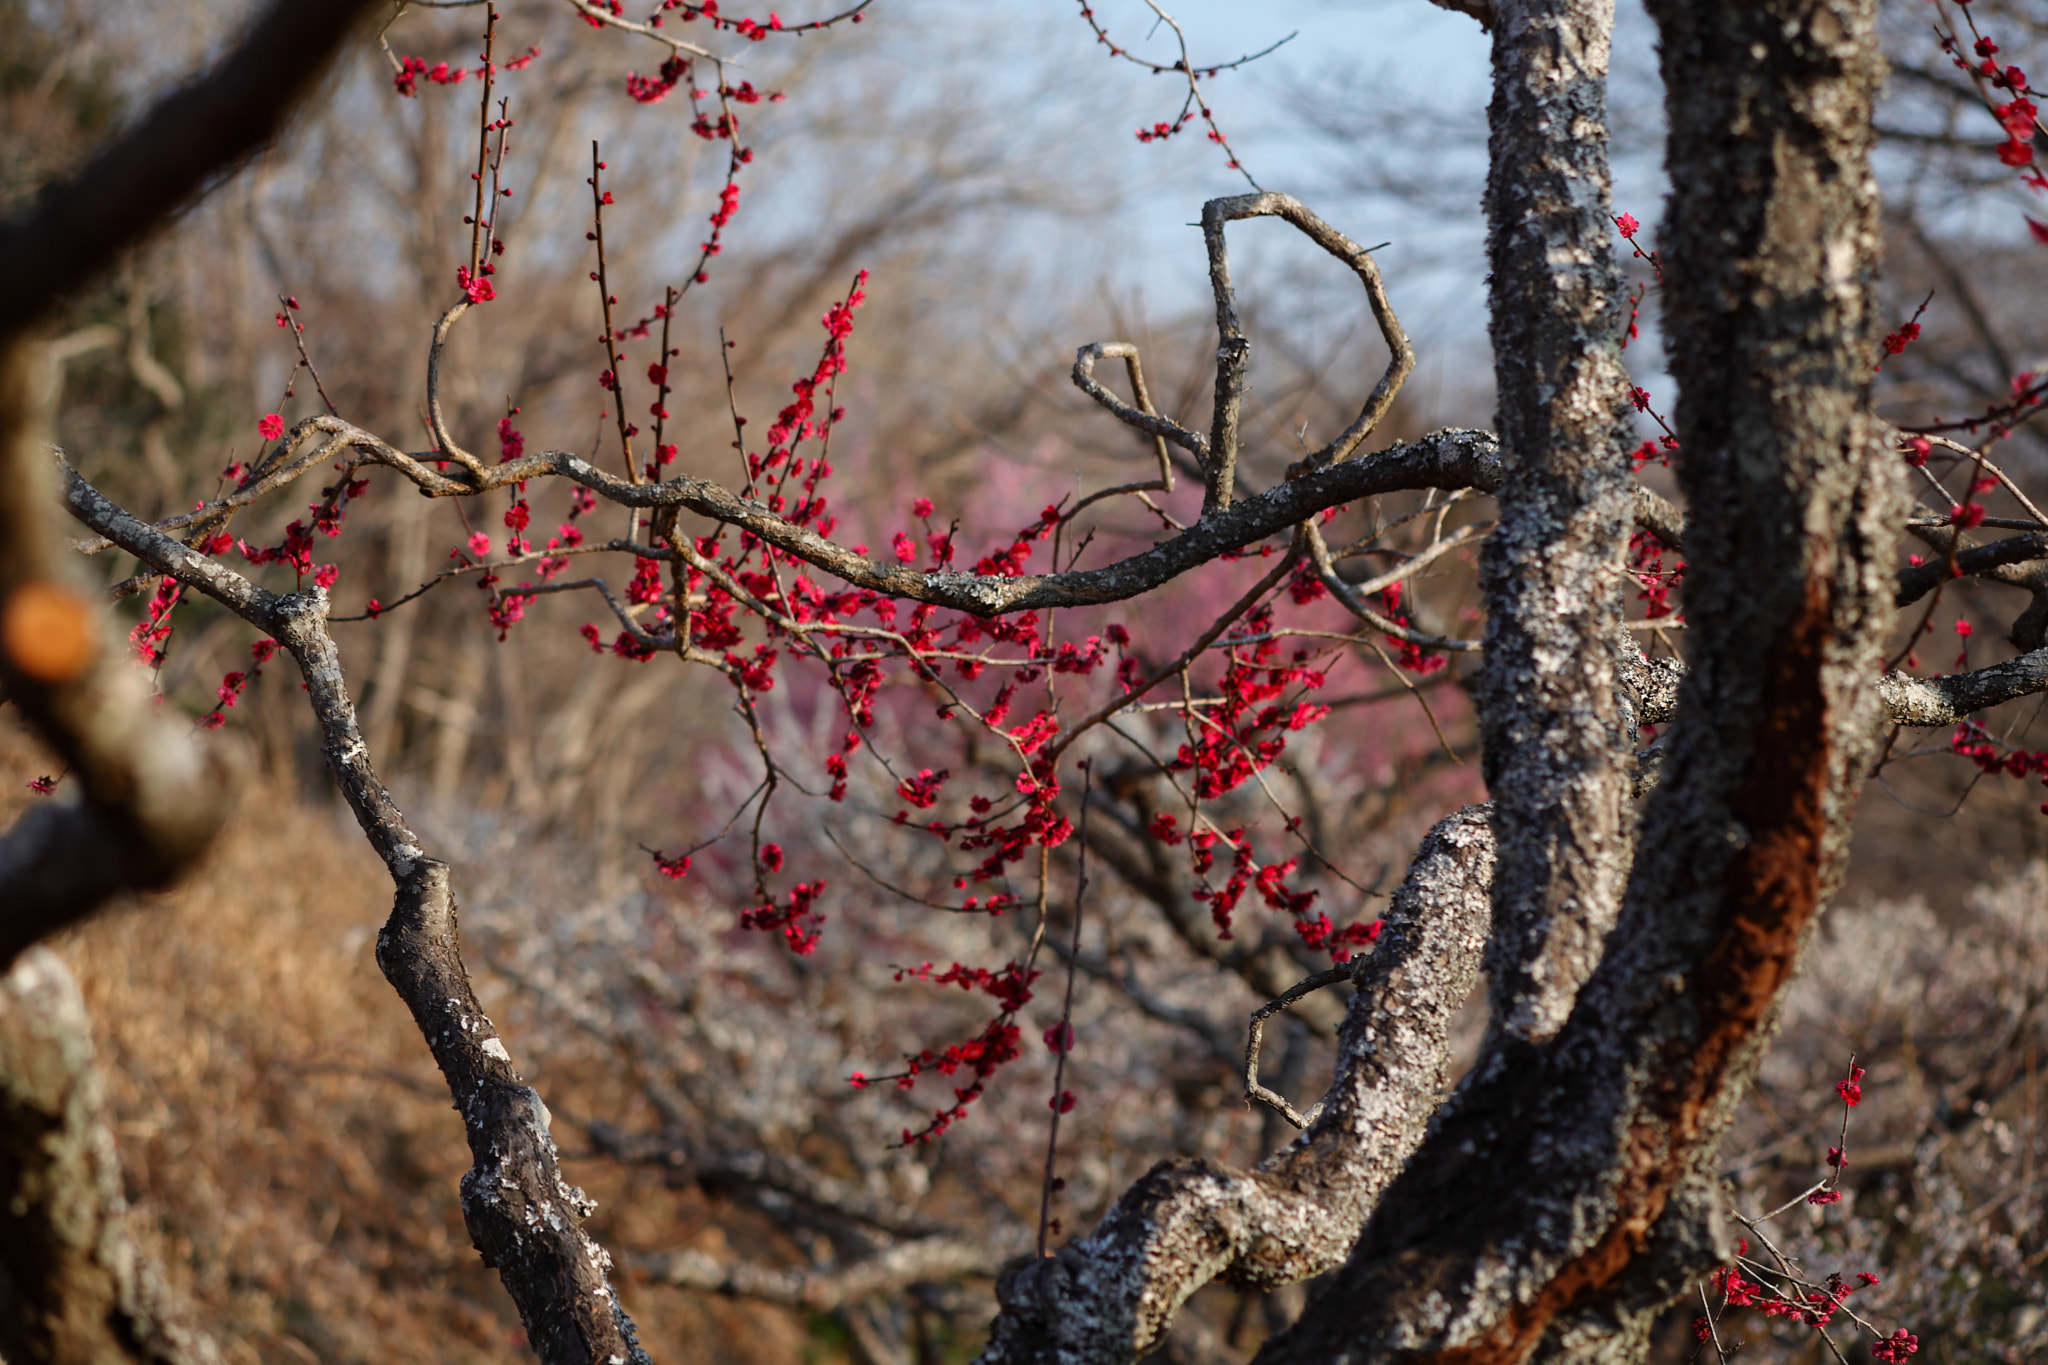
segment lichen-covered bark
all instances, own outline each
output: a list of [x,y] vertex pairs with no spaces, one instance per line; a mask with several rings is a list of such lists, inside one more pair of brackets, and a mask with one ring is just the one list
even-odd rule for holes
[[1491,327],[1505,473],[1499,493],[1500,521],[1481,558],[1488,627],[1478,690],[1485,772],[1494,807],[1501,861],[1494,886],[1495,928],[1488,961],[1495,1031],[1540,1042],[1560,1027],[1618,911],[1629,855],[1627,743],[1610,646],[1622,619],[1623,555],[1632,513],[1629,384],[1619,350],[1621,277],[1614,258],[1606,142],[1606,87],[1612,0],[1514,0],[1499,6],[1494,31],[1488,211]]
[[1973,672],[1921,680],[1901,673],[1889,673],[1879,680],[1877,689],[1891,720],[1897,724],[1919,727],[1951,726],[1971,713],[2048,689],[2048,647]]
[[1341,1262],[1367,1213],[1419,1141],[1446,1082],[1449,1021],[1475,982],[1490,906],[1487,890],[1493,871],[1493,842],[1485,808],[1475,806],[1444,820],[1429,833],[1391,902],[1377,946],[1354,970],[1355,991],[1341,1034],[1337,1077],[1315,1121],[1294,1143],[1250,1172],[1195,1158],[1162,1162],[1121,1197],[1094,1231],[1049,1257],[1026,1262],[999,1281],[1000,1311],[979,1365],[1127,1365],[1159,1341],[1187,1296],[1216,1277],[1244,1287],[1268,1288],[1309,1278]]
[[114,1141],[103,1116],[103,1092],[83,998],[62,960],[44,948],[27,950],[0,979],[0,1358],[26,1365],[218,1365],[216,1344],[190,1325],[154,1266],[131,1236]]
[[[1553,1043],[1520,1050],[1461,1093],[1383,1201],[1333,1285],[1263,1360],[1519,1362],[1545,1346],[1546,1333],[1582,1332],[1662,1246],[1692,1247],[1692,1269],[1706,1265],[1711,1238],[1690,1235],[1684,1190],[1711,1155],[1765,1045],[1777,1001],[1842,863],[1851,800],[1873,746],[1880,645],[1896,588],[1888,560],[1899,495],[1867,407],[1873,348],[1870,282],[1878,257],[1877,200],[1868,164],[1871,104],[1879,78],[1872,0],[1775,0],[1741,7],[1655,0],[1669,101],[1671,208],[1663,239],[1667,322],[1691,515],[1686,530],[1691,663],[1662,778],[1648,803],[1635,869],[1609,949]],[[1627,1347],[1626,1308],[1599,1337]]]

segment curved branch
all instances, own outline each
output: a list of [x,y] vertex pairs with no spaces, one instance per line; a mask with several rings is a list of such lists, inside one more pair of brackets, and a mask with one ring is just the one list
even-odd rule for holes
[[[1206,466],[1209,448],[1204,438],[1155,413],[1142,376],[1136,347],[1128,343],[1091,343],[1078,349],[1071,376],[1076,386],[1120,420],[1160,441],[1170,440],[1188,450],[1200,465]],[[1093,377],[1093,367],[1099,359],[1124,358],[1138,405],[1126,404]],[[1171,491],[1171,463],[1162,444],[1158,449],[1163,483]]]
[[459,463],[473,475],[481,472],[484,467],[480,460],[454,440],[446,424],[440,397],[440,366],[448,335],[453,325],[472,305],[465,299],[451,306],[437,321],[431,337],[426,376],[427,414],[430,431],[438,445],[440,454]]
[[1313,468],[1346,460],[1386,414],[1415,363],[1414,352],[1389,303],[1375,262],[1369,253],[1286,194],[1262,193],[1213,199],[1204,205],[1202,223],[1217,314],[1218,342],[1214,413],[1210,438],[1205,513],[1229,508],[1233,503],[1240,409],[1250,348],[1238,321],[1224,235],[1224,224],[1254,216],[1281,217],[1354,271],[1361,282],[1390,353],[1389,366],[1370,394],[1358,416],[1335,440],[1309,457],[1304,465]]
[[1048,1258],[1028,1262],[998,1281],[1000,1311],[979,1365],[1058,1361],[1065,1365],[1126,1365],[1162,1338],[1179,1306],[1198,1288],[1219,1276],[1240,1287],[1268,1288],[1305,1279],[1337,1265],[1349,1250],[1365,1215],[1417,1145],[1447,1077],[1449,1022],[1475,981],[1490,906],[1493,842],[1486,807],[1470,807],[1439,823],[1426,837],[1391,903],[1374,951],[1352,964],[1356,989],[1341,1031],[1337,1078],[1303,1137],[1250,1172],[1195,1158],[1161,1163],[1121,1197],[1093,1232]]
[[1296,1129],[1306,1129],[1319,1116],[1320,1105],[1312,1106],[1307,1116],[1297,1113],[1285,1097],[1258,1082],[1258,1076],[1264,1021],[1272,1015],[1328,986],[1350,981],[1353,971],[1347,966],[1337,966],[1311,976],[1252,1012],[1244,1055],[1245,1097],[1247,1101],[1257,1100],[1278,1112]]
[[1433,488],[1491,491],[1500,485],[1502,464],[1498,442],[1490,433],[1474,430],[1442,430],[1357,460],[1342,461],[1295,477],[1221,511],[1212,512],[1180,535],[1117,563],[1091,570],[1007,577],[951,572],[932,573],[874,562],[713,482],[685,475],[660,483],[635,484],[606,473],[571,452],[547,451],[486,468],[468,482],[447,477],[420,457],[397,450],[375,436],[333,418],[315,417],[301,426],[350,434],[350,444],[367,463],[383,464],[405,475],[430,496],[465,496],[540,476],[563,475],[620,505],[642,508],[681,508],[752,533],[761,540],[857,587],[981,615],[1127,600],[1226,554],[1292,527],[1326,508],[1385,492]]
[[[1342,577],[1318,526],[1309,523],[1303,529],[1303,539],[1324,585],[1339,602],[1362,622],[1390,637],[1421,648],[1451,652],[1477,653],[1483,648],[1480,642],[1430,635],[1400,624],[1374,610],[1365,601],[1366,592],[1380,590],[1389,585],[1383,581],[1378,587],[1362,590]],[[1411,567],[1404,566],[1393,578],[1404,577]]]

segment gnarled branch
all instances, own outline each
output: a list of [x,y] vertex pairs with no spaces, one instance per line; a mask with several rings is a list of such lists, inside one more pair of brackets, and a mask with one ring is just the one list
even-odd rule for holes
[[1494,843],[1485,807],[1473,807],[1451,816],[1430,831],[1390,905],[1375,949],[1352,968],[1356,989],[1342,1028],[1336,1080],[1306,1134],[1251,1172],[1196,1158],[1162,1162],[1122,1196],[1093,1232],[1047,1258],[1026,1263],[998,1282],[1001,1310],[979,1362],[984,1365],[1058,1361],[1065,1365],[1127,1365],[1160,1339],[1184,1299],[1215,1277],[1243,1287],[1266,1288],[1310,1278],[1342,1260],[1367,1212],[1419,1142],[1447,1077],[1449,1021],[1476,979],[1489,908]]

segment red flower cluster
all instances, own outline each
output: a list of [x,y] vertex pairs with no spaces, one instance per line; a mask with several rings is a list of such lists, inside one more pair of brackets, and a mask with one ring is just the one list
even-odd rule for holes
[[1685,570],[1684,560],[1677,560],[1667,571],[1663,557],[1667,548],[1649,532],[1639,530],[1631,534],[1628,550],[1629,571],[1637,581],[1639,599],[1644,602],[1646,619],[1654,620],[1673,615],[1677,609],[1671,604],[1670,594],[1679,584]]
[[1844,1104],[1852,1108],[1860,1103],[1862,1096],[1860,1081],[1866,1073],[1864,1068],[1852,1064],[1846,1078],[1836,1083],[1836,1089]]
[[201,717],[198,723],[203,729],[216,730],[225,724],[224,710],[236,705],[249,683],[260,677],[262,665],[275,655],[278,645],[276,639],[266,638],[256,642],[251,648],[251,665],[247,671],[232,671],[226,674],[216,690],[217,700],[213,709]]
[[[923,1130],[904,1129],[900,1138],[904,1146],[924,1142],[943,1134],[984,1093],[986,1081],[1002,1066],[1022,1055],[1021,1032],[1014,1018],[1032,998],[1031,984],[1040,974],[1013,960],[997,971],[954,964],[943,972],[935,972],[932,962],[896,970],[896,980],[919,980],[986,994],[996,1001],[1000,1011],[977,1036],[939,1051],[927,1049],[906,1057],[903,1071],[875,1078],[855,1070],[848,1080],[855,1089],[865,1088],[883,1080],[893,1080],[900,1090],[913,1089],[919,1077],[929,1072],[952,1077],[965,1069],[971,1080],[955,1089],[953,1103],[936,1111]],[[1059,1052],[1072,1046],[1071,1028],[1059,1035],[1060,1024],[1046,1033],[1046,1044]],[[1073,1107],[1070,1096],[1061,1113]]]

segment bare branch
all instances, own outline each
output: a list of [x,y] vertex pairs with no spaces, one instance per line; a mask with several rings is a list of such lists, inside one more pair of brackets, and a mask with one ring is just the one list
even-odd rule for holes
[[1893,723],[1917,727],[1939,727],[1952,725],[1978,711],[2021,697],[2048,691],[2048,648],[2038,649],[2002,663],[1966,673],[1922,680],[1900,673],[1886,674],[1876,686]]
[[[1982,575],[1995,568],[2048,559],[2048,535],[2032,533],[2002,539],[1986,545],[1961,551],[1955,555],[1954,563],[1961,576]],[[1950,577],[1949,564],[1944,558],[1898,570],[1895,603],[1901,608],[1917,601]]]
[[1218,344],[1215,404],[1205,472],[1208,482],[1204,513],[1229,509],[1234,497],[1239,415],[1250,349],[1238,319],[1224,236],[1225,223],[1260,216],[1278,216],[1291,224],[1358,274],[1391,355],[1388,368],[1372,391],[1358,417],[1334,441],[1308,458],[1305,466],[1313,468],[1347,459],[1385,415],[1415,362],[1414,353],[1386,297],[1378,270],[1369,253],[1287,195],[1264,193],[1212,200],[1205,204],[1202,222],[1217,313]]
[[326,591],[274,595],[114,506],[67,466],[67,505],[88,526],[157,570],[190,583],[277,639],[299,664],[335,782],[397,887],[393,910],[377,941],[377,962],[413,1015],[463,1116],[474,1164],[462,1183],[462,1207],[473,1243],[499,1274],[521,1315],[529,1340],[546,1365],[584,1365],[594,1360],[646,1365],[632,1325],[608,1279],[610,1256],[582,1230],[595,1202],[562,1179],[546,1104],[524,1081],[471,987],[457,939],[455,902],[446,864],[429,858],[374,770],[326,623]]
[[1261,1006],[1251,1015],[1244,1057],[1245,1094],[1247,1101],[1256,1100],[1271,1107],[1297,1129],[1306,1129],[1320,1113],[1320,1105],[1313,1106],[1307,1115],[1298,1114],[1283,1096],[1260,1084],[1258,1074],[1264,1020],[1316,991],[1351,979],[1353,971],[1347,966],[1338,966],[1310,976],[1275,999]]
[[1490,434],[1474,430],[1443,430],[1362,458],[1311,470],[1203,519],[1185,532],[1125,560],[1097,569],[1008,577],[949,572],[929,573],[870,560],[717,484],[686,475],[659,483],[635,484],[603,472],[572,452],[548,451],[489,467],[468,481],[455,480],[430,467],[435,456],[409,454],[337,419],[316,416],[300,427],[346,435],[360,459],[399,470],[430,496],[464,496],[538,477],[561,474],[624,507],[681,508],[753,533],[760,539],[858,587],[982,615],[1127,600],[1225,554],[1283,531],[1327,508],[1385,492],[1428,488],[1493,490],[1501,478],[1500,446]]
[[[1078,350],[1071,377],[1077,387],[1128,425],[1153,436],[1159,442],[1170,440],[1188,450],[1203,467],[1207,465],[1208,445],[1204,438],[1159,415],[1153,408],[1142,377],[1137,349],[1129,343],[1091,343]],[[1137,402],[1136,407],[1125,403],[1093,377],[1093,369],[1097,359],[1124,358]],[[1163,444],[1158,446],[1162,484],[1167,491],[1171,491],[1171,464]]]

